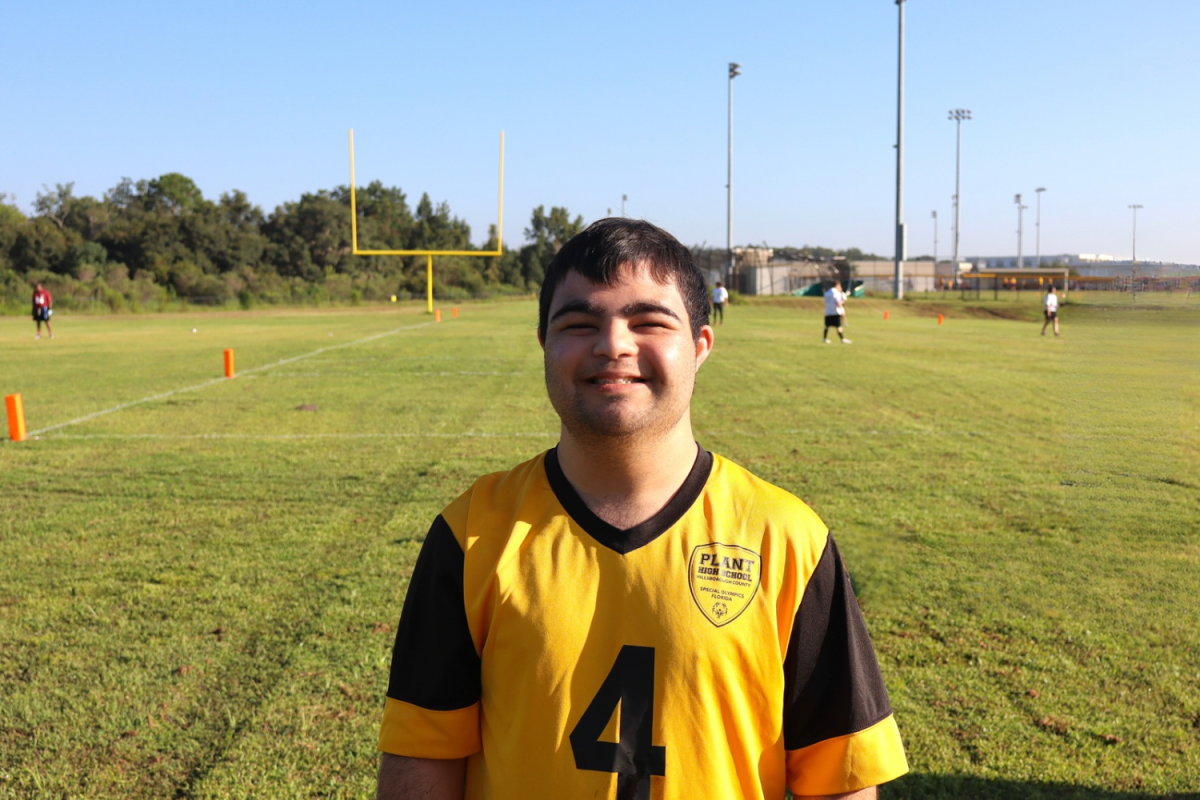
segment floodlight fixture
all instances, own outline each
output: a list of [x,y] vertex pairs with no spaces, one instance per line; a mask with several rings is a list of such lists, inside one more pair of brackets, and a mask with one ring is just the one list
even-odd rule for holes
[[938,239],[938,223],[937,225],[938,215],[937,210],[932,210],[931,214],[933,221],[934,230],[933,245],[933,259],[935,267],[935,275],[936,273]]
[[1046,187],[1039,187],[1035,189],[1037,196],[1037,211],[1036,234],[1036,255],[1035,268],[1040,269],[1040,216],[1041,194],[1046,191]]
[[971,110],[958,108],[949,110],[949,119],[956,122],[956,189],[954,197],[954,226],[953,247],[954,271],[957,276],[959,257],[960,198],[961,168],[961,121],[971,120]]
[[1018,246],[1017,269],[1023,269],[1023,253],[1022,249],[1023,237],[1023,211],[1029,207],[1022,205],[1022,195],[1019,193],[1014,196],[1014,201],[1017,206],[1018,214]]
[[903,219],[904,91],[904,0],[894,0],[898,10],[897,112],[896,161],[896,198],[894,260],[894,298],[898,300],[903,298],[903,264],[906,254],[906,230]]
[[1133,240],[1132,244],[1133,248],[1132,253],[1132,259],[1133,263],[1136,263],[1136,231],[1137,211],[1145,206],[1138,204],[1131,204],[1128,206],[1133,212]]
[[732,278],[734,267],[734,258],[732,246],[732,133],[733,125],[732,102],[732,89],[733,79],[740,75],[741,65],[735,62],[728,62],[728,124],[727,147],[727,259],[725,280],[728,284]]

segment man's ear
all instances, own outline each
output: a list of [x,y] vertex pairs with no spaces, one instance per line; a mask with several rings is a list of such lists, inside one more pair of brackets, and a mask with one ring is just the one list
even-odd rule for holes
[[545,348],[545,338],[543,332],[539,329],[537,332],[537,336],[539,344],[544,352]]
[[706,325],[701,328],[699,335],[696,340],[696,365],[697,371],[711,352],[714,345],[714,330],[710,325]]

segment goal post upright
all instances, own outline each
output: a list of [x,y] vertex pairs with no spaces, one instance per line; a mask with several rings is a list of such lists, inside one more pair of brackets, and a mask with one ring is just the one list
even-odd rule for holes
[[427,249],[403,250],[359,249],[357,241],[357,221],[354,152],[354,135],[351,127],[349,135],[350,175],[350,198],[352,230],[352,254],[366,256],[426,256],[426,275],[427,313],[433,313],[433,297],[432,262],[433,256],[480,257],[500,257],[503,253],[503,206],[505,134],[500,131],[499,177],[497,237],[496,250],[433,250]]

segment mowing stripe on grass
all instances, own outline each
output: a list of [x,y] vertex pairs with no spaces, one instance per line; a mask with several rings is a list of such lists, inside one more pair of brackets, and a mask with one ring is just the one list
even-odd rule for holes
[[[28,436],[34,436],[81,423],[134,406],[180,394],[199,390],[227,380],[227,378],[219,377],[191,386],[165,392],[121,404],[67,421],[28,432]],[[347,343],[322,347],[310,352],[238,372],[239,376],[257,373],[324,353],[354,346],[383,338],[402,332],[422,328],[434,324],[433,322],[424,322],[413,325],[404,326]]]

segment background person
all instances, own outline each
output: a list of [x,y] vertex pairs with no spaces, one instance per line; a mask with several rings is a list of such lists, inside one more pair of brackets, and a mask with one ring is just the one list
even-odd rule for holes
[[[836,545],[817,516],[797,498],[696,444],[689,417],[696,375],[714,346],[705,281],[686,248],[669,234],[644,221],[613,218],[598,221],[568,242],[548,266],[540,297],[538,331],[549,399],[560,419],[559,445],[510,470],[481,478],[435,519],[414,568],[396,637],[380,739],[379,798],[584,798],[783,797],[786,785],[795,795],[875,797],[874,786],[907,771],[903,749],[869,637]],[[617,730],[605,732],[619,707]]]
[[37,283],[32,296],[32,314],[37,330],[35,338],[41,339],[41,323],[45,323],[49,338],[53,338],[50,319],[52,315],[52,297],[49,291],[41,284]]
[[728,292],[720,281],[717,281],[712,292],[712,304],[714,312],[714,320],[715,324],[723,324],[723,310],[729,298]]
[[1058,299],[1054,284],[1051,282],[1044,301],[1044,310],[1045,320],[1040,334],[1044,337],[1047,326],[1053,324],[1054,335],[1059,337],[1059,324],[1057,315]]
[[845,314],[844,304],[847,296],[842,290],[841,280],[835,280],[834,284],[824,293],[825,315],[823,342],[829,344],[828,332],[831,327],[835,328],[840,340],[845,344],[853,343],[844,336],[843,329]]

